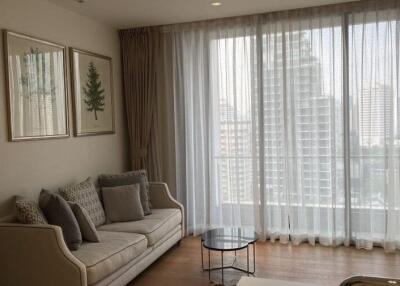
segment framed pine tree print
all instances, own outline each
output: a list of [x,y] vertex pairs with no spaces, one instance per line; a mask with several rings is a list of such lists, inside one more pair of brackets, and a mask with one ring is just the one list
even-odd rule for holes
[[114,105],[113,94],[112,59],[109,57],[78,49],[70,48],[70,53],[72,77],[73,100],[74,120],[74,136],[85,136],[107,134],[115,133]]

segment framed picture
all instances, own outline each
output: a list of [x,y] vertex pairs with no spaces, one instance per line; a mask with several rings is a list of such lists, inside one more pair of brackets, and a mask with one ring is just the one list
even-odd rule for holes
[[6,30],[3,34],[4,38],[4,53],[5,57],[8,115],[9,141],[33,140],[40,139],[61,138],[69,136],[67,84],[66,75],[66,50],[65,46]]
[[84,136],[106,134],[110,134],[115,133],[114,111],[113,92],[112,63],[111,58],[86,51],[70,48],[71,67],[73,87],[73,99],[75,136]]

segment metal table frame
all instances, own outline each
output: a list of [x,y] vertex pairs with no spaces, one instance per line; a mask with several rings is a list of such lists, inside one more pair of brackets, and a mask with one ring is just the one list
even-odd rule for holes
[[[209,281],[211,281],[211,271],[217,270],[221,270],[222,278],[222,285],[224,285],[224,269],[234,269],[243,272],[247,274],[247,276],[255,274],[255,266],[256,262],[255,249],[255,242],[257,241],[250,242],[245,246],[240,248],[232,249],[216,249],[208,247],[204,245],[204,241],[202,238],[201,243],[201,253],[202,269],[204,272],[207,271],[209,275]],[[247,254],[247,269],[240,268],[235,266],[237,258],[237,251],[241,250],[246,248]],[[211,268],[210,251],[217,251],[221,253],[221,267],[215,267]],[[234,260],[232,264],[228,266],[224,266],[224,252],[230,252],[235,251],[235,256]],[[249,250],[249,245],[252,245],[253,251],[253,271],[250,271]],[[208,268],[204,268],[204,259],[203,248],[206,248],[208,251]]]

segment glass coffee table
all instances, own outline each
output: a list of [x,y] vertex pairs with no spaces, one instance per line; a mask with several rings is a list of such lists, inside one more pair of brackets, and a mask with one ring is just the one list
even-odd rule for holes
[[400,285],[400,279],[385,278],[377,277],[357,276],[355,276],[347,279],[340,284],[340,286],[383,286]]
[[[216,270],[221,270],[222,278],[222,286],[224,283],[224,269],[234,269],[246,273],[248,276],[255,273],[255,243],[257,240],[257,236],[253,229],[239,228],[218,228],[205,232],[201,237],[201,251],[202,267],[203,271],[208,271],[209,275],[209,279],[211,282],[211,271]],[[247,252],[247,268],[244,269],[237,266],[237,251],[244,250],[244,248]],[[216,251],[221,253],[221,266],[211,268],[210,251]],[[235,252],[235,257],[233,263],[227,266],[224,265],[224,252]],[[208,249],[208,268],[204,268],[204,259],[203,248]],[[252,246],[253,258],[253,267],[250,271],[250,262],[249,251],[250,245]]]

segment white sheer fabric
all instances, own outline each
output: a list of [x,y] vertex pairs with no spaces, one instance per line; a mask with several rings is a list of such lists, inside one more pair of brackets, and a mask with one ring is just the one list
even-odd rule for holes
[[390,251],[400,247],[400,181],[399,164],[400,160],[399,115],[399,73],[400,9],[388,9],[384,10],[353,13],[349,15],[349,46],[350,126],[351,194],[351,214],[352,236],[356,243],[357,247],[369,249],[373,247],[373,242],[382,245]]
[[174,149],[176,165],[176,186],[178,199],[186,204],[188,211],[187,223],[189,232],[196,234],[203,232],[207,228],[224,225],[237,226],[254,226],[260,224],[258,207],[259,203],[258,140],[258,96],[256,84],[257,72],[255,59],[255,25],[237,26],[233,25],[222,28],[192,29],[180,32],[171,32],[164,35],[165,52],[164,57],[167,80],[167,84],[174,83],[165,90],[173,91],[167,97],[166,103],[174,116],[170,123],[175,131]]
[[163,28],[162,72],[159,77],[166,113],[164,125],[169,132],[167,144],[172,155],[168,160],[174,170],[169,172],[179,200],[187,207],[188,232],[198,234],[211,227],[224,226],[252,226],[263,237],[297,244],[306,241],[313,244],[317,241],[325,245],[347,244],[353,239],[359,247],[371,248],[374,242],[381,243],[389,249],[395,249],[400,241],[399,214],[400,203],[399,198],[398,106],[399,58],[400,11],[395,1],[384,1],[391,9],[383,9],[370,0],[366,5],[339,5],[328,7],[169,26]]
[[263,75],[262,80],[264,84],[263,96],[264,148],[264,191],[265,196],[264,209],[264,227],[271,239],[279,238],[283,242],[287,242],[291,238],[295,244],[307,240],[314,245],[317,238],[322,243],[327,245],[343,243],[345,219],[344,212],[343,133],[343,95],[342,81],[343,77],[342,34],[342,17],[335,14],[329,16],[321,15],[310,15],[306,17],[284,18],[278,21],[270,17],[262,26]]

